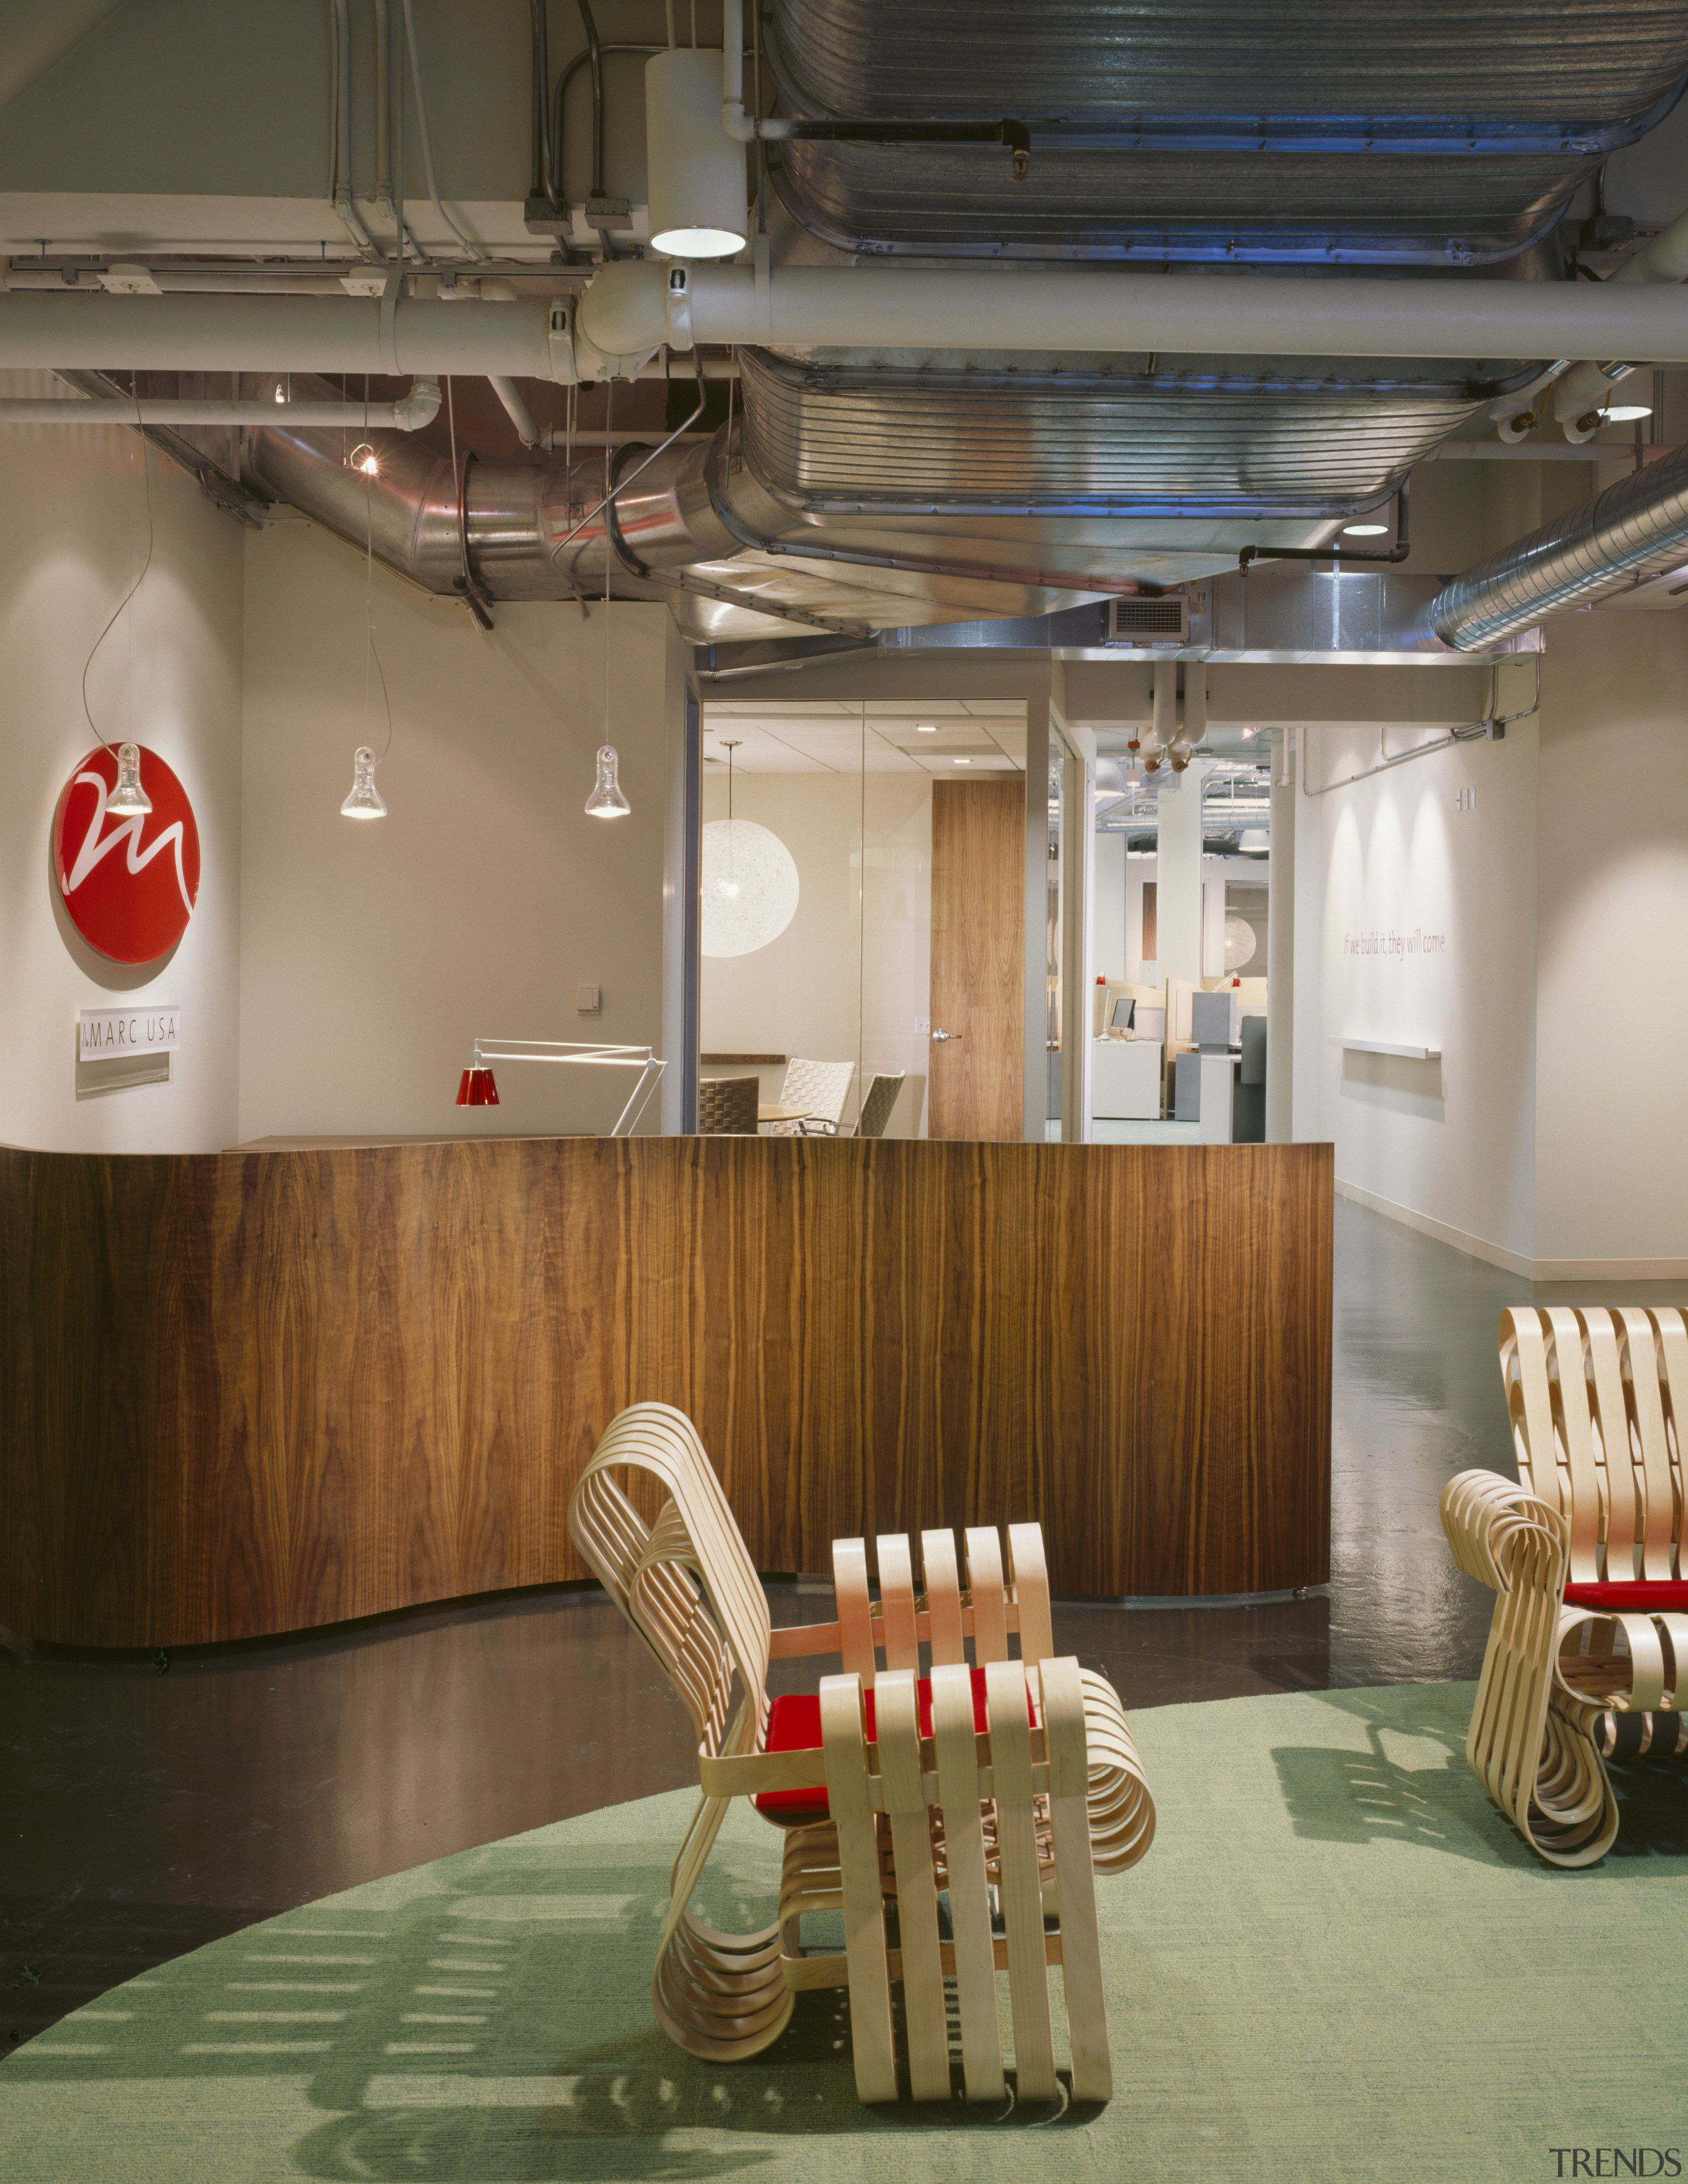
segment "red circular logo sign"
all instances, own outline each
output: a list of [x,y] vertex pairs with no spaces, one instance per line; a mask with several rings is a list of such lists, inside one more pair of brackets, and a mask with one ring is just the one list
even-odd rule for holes
[[59,796],[53,822],[53,845],[57,880],[70,917],[81,937],[103,956],[126,964],[147,964],[168,954],[185,932],[197,900],[200,876],[200,849],[196,822],[184,788],[170,767],[150,749],[140,747],[139,778],[153,809],[144,816],[108,812],[108,799],[118,783],[118,760],[114,751],[99,745],[81,760]]

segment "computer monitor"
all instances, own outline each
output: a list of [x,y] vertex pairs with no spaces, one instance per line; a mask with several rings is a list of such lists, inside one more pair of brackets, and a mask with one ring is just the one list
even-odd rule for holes
[[1143,1006],[1137,1008],[1134,1016],[1133,1030],[1134,1038],[1153,1043],[1164,1043],[1166,1012],[1164,1007]]
[[1120,996],[1114,1000],[1109,1021],[1109,1029],[1113,1032],[1127,1032],[1132,1028],[1134,1001],[1131,996]]

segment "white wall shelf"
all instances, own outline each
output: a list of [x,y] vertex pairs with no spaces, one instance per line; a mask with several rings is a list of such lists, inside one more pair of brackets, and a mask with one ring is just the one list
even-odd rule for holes
[[1349,1037],[1340,1037],[1332,1039],[1331,1043],[1346,1050],[1423,1061],[1440,1061],[1441,1050],[1421,1045],[1379,1041]]

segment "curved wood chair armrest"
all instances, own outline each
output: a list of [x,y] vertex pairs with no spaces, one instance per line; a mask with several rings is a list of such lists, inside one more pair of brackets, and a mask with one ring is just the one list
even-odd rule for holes
[[1557,1551],[1544,1567],[1530,1557],[1531,1567],[1557,1571],[1557,1591],[1563,1591],[1568,1529],[1560,1513],[1518,1484],[1489,1472],[1473,1469],[1456,1475],[1443,1490],[1440,1507],[1444,1529],[1458,1567],[1499,1594],[1513,1589],[1514,1548],[1522,1535],[1546,1534]]

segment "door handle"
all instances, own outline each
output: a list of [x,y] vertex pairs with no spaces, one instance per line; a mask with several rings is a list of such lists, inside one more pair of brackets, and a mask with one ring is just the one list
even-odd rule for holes
[[942,1029],[934,1029],[930,1034],[933,1043],[941,1043],[961,1038],[962,1034],[955,1034]]

